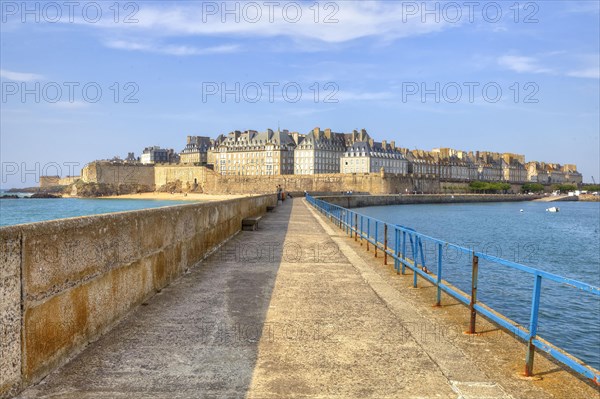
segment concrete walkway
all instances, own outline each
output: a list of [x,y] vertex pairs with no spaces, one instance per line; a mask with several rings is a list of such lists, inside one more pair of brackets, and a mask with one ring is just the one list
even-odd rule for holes
[[432,338],[432,334],[418,334],[415,326],[431,325],[430,314],[414,307],[414,298],[398,289],[376,270],[360,247],[309,208],[301,198],[287,201],[262,220],[258,231],[240,233],[207,259],[131,314],[128,318],[66,365],[22,394],[23,398],[351,398],[472,398],[554,397],[528,380],[506,382],[489,374],[459,343]]

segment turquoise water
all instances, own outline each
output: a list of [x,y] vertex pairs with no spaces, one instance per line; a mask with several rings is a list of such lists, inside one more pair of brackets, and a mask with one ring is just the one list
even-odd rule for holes
[[[482,252],[600,287],[600,203],[576,202],[543,203],[539,202],[506,203],[406,205],[359,208],[358,212],[386,222],[405,226],[427,235]],[[600,370],[600,298],[574,288],[544,280],[542,286],[538,335]],[[484,303],[522,325],[528,327],[532,295],[533,279],[531,275],[501,265],[480,260],[479,271],[478,300]],[[443,253],[444,279],[470,293],[471,275],[471,260],[469,256],[449,250]],[[437,263],[435,246],[424,246],[426,263],[434,271]],[[559,206],[561,212],[549,213],[544,210],[551,206]]]
[[0,226],[12,225],[72,217],[142,209],[190,203],[190,201],[177,201],[122,199],[93,199],[61,198],[59,199],[0,199]]

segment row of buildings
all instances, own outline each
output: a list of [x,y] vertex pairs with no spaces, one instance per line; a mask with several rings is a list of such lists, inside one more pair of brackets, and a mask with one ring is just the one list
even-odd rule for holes
[[138,160],[130,153],[126,161],[146,164],[161,163],[174,163],[209,166],[222,175],[252,176],[271,175],[309,175],[333,173],[366,173],[383,172],[394,174],[436,177],[445,181],[501,181],[513,183],[538,182],[543,184],[566,183],[581,184],[582,176],[573,164],[563,165],[539,162],[526,162],[524,155],[508,153],[482,152],[469,152],[448,148],[438,148],[430,151],[409,149],[396,146],[394,141],[375,142],[364,129],[347,133],[333,132],[329,129],[322,130],[318,127],[306,134],[284,130],[259,132],[254,130],[234,131],[226,135],[220,135],[215,139],[202,136],[188,136],[185,148],[178,153],[171,149],[163,149],[159,147],[146,147]]

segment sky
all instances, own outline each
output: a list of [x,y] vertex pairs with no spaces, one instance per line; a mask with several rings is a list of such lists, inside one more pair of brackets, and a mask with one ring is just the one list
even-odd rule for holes
[[375,1],[304,2],[300,1],[212,2],[189,1],[175,2],[24,2],[2,0],[0,42],[0,138],[1,188],[37,186],[39,175],[76,175],[87,162],[135,153],[138,157],[144,147],[156,145],[182,151],[187,135],[215,136],[235,130],[285,129],[306,133],[317,126],[339,132],[365,128],[376,141],[394,140],[397,146],[429,150],[440,147],[525,154],[526,160],[577,164],[585,182],[600,181],[600,6],[598,1],[449,2]]

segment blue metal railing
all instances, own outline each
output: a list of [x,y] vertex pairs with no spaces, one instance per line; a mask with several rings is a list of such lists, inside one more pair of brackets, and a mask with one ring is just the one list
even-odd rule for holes
[[[387,264],[388,256],[393,258],[395,272],[404,274],[407,267],[413,271],[413,286],[417,287],[417,279],[419,275],[436,287],[436,305],[440,306],[442,291],[468,306],[470,310],[469,334],[476,334],[476,315],[480,314],[507,330],[527,343],[525,366],[525,376],[533,375],[533,364],[535,348],[547,353],[558,361],[591,380],[600,386],[600,372],[558,347],[550,343],[537,335],[542,281],[547,280],[577,288],[585,293],[600,297],[600,288],[578,281],[567,278],[456,245],[419,233],[412,229],[403,226],[390,224],[307,195],[306,200],[318,210],[325,215],[341,229],[356,240],[366,240],[367,251],[372,244],[376,258],[379,250],[383,250],[384,264]],[[534,278],[528,329],[477,300],[479,263],[480,259],[527,273]],[[471,294],[466,293],[443,279],[444,269],[442,251],[449,248],[470,257],[471,269]],[[423,243],[433,243],[437,253],[434,271],[429,269],[423,249]],[[389,230],[390,226],[392,230],[393,246],[388,246]],[[378,233],[383,226],[383,241]]]

